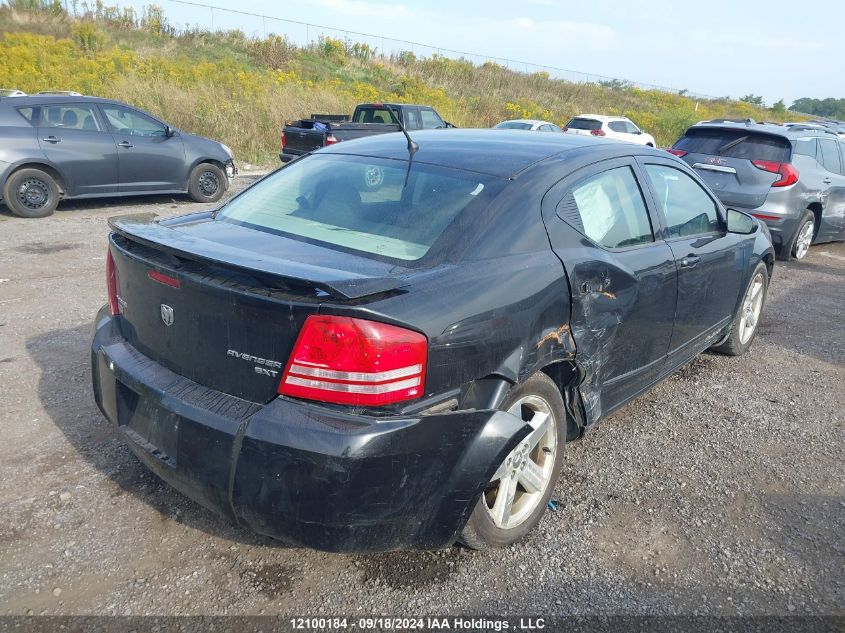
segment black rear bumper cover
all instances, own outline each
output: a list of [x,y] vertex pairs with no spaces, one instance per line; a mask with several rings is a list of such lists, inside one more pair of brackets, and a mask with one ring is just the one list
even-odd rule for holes
[[115,319],[104,310],[97,315],[91,348],[93,388],[98,407],[119,430],[140,460],[170,485],[203,505],[245,526],[293,545],[338,552],[439,548],[453,544],[496,466],[531,428],[512,414],[494,410],[463,411],[397,418],[374,418],[280,397],[263,406],[207,389],[176,374],[137,352],[121,338]]

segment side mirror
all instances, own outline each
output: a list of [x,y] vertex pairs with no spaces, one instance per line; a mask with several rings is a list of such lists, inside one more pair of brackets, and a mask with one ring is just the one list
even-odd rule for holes
[[731,233],[748,235],[755,233],[758,229],[758,224],[755,218],[745,213],[732,209],[727,209],[727,230]]
[[175,130],[168,125],[166,125],[165,128],[165,137],[169,138],[175,136],[176,134]]

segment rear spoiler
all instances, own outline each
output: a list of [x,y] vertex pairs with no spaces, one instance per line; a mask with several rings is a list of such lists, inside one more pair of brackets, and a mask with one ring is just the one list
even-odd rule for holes
[[[400,277],[376,277],[255,254],[249,251],[206,240],[161,224],[152,213],[108,218],[109,227],[117,234],[146,246],[197,261],[222,265],[248,272],[259,272],[290,282],[309,285],[339,299],[358,299],[399,289],[408,283]],[[194,217],[210,217],[210,213],[200,213]]]

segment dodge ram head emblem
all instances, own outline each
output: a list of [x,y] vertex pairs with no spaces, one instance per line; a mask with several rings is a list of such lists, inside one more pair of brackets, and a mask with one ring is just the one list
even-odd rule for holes
[[172,307],[165,304],[161,304],[161,316],[162,320],[166,326],[171,326],[174,321],[174,312]]

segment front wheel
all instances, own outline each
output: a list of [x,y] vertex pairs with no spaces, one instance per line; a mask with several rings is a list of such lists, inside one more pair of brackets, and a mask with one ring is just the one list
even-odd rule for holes
[[757,333],[759,321],[767,294],[769,278],[768,271],[765,264],[761,262],[756,267],[732,322],[729,336],[719,345],[712,347],[714,351],[733,356],[744,354],[750,347]]
[[460,541],[468,547],[481,550],[506,546],[522,538],[538,524],[546,508],[563,464],[563,453],[566,437],[566,412],[561,394],[554,382],[545,374],[538,372],[511,391],[502,408],[525,421],[533,430],[513,449],[499,466],[478,501],[460,537]]
[[225,192],[228,186],[228,180],[223,170],[211,163],[202,163],[193,169],[189,178],[188,189],[190,195],[193,200],[206,203],[218,201]]

